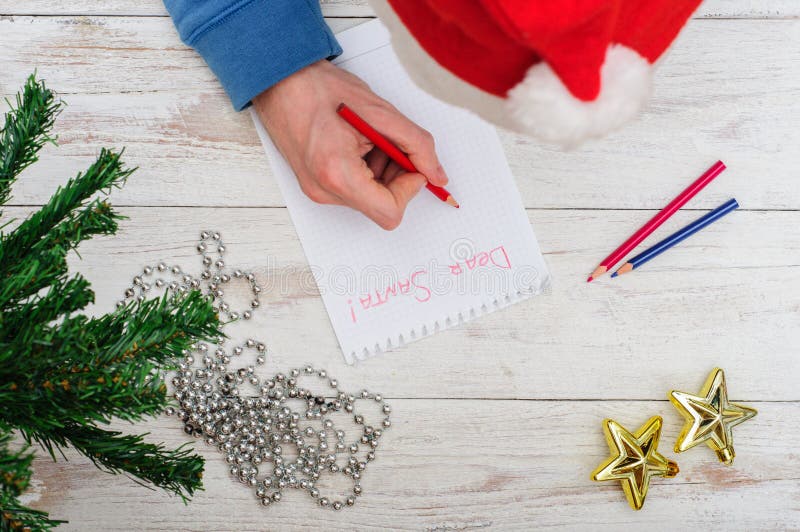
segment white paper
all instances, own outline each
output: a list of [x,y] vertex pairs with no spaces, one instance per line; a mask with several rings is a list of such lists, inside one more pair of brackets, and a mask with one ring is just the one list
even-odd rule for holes
[[362,78],[377,93],[435,136],[438,155],[451,181],[446,187],[461,204],[460,210],[450,207],[425,189],[409,204],[401,226],[392,232],[384,231],[361,214],[345,207],[315,204],[303,194],[292,171],[253,113],[253,118],[279,184],[347,363],[412,341],[541,292],[549,285],[550,277],[494,128],[469,112],[438,101],[415,86],[392,53],[388,31],[376,20],[336,35],[345,52],[334,63]]

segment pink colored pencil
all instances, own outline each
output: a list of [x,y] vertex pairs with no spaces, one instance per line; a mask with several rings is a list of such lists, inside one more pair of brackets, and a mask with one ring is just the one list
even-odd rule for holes
[[604,259],[588,278],[587,283],[603,275],[648,236],[652,233],[725,169],[726,167],[722,161],[718,161],[701,176],[686,188],[665,207],[654,216],[620,246]]

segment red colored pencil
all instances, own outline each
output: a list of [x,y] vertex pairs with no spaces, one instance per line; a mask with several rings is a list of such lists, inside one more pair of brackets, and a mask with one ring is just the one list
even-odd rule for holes
[[629,238],[601,262],[588,278],[587,283],[604,274],[662,224],[724,170],[726,167],[722,161],[718,161],[701,176],[686,188],[665,207],[654,216]]
[[[371,126],[352,110],[341,102],[337,108],[337,113],[346,121],[377,147],[388,155],[389,157],[406,171],[418,173],[418,171],[406,154]],[[425,186],[439,199],[454,207],[459,208],[459,204],[447,190],[428,182]]]

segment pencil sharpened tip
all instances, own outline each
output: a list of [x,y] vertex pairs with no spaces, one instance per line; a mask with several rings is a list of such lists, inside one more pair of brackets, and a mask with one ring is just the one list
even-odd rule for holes
[[619,273],[615,272],[611,274],[611,278],[614,278],[618,276],[618,274]]
[[605,274],[608,270],[609,269],[605,266],[600,265],[596,268],[589,277],[590,278],[586,281],[589,282]]
[[460,204],[451,196],[448,196],[445,202],[450,205],[456,208],[460,208]]
[[615,277],[619,275],[625,274],[633,270],[634,268],[633,264],[629,263],[625,263],[625,264],[612,274],[612,277]]

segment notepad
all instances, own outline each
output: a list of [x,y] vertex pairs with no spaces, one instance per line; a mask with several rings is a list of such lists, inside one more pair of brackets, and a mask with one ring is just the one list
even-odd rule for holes
[[[393,52],[388,31],[377,19],[336,35],[345,52],[333,62],[360,77],[377,93],[435,136],[438,155],[450,178],[447,188],[462,206],[455,210],[424,189],[410,202],[401,225],[394,231],[384,231],[361,214],[345,207],[315,204],[303,194],[292,171],[253,113],[254,121],[301,242],[346,361],[351,363],[420,339],[542,292],[549,286],[550,276],[494,128],[472,113],[437,100],[414,85]],[[357,110],[359,102],[346,102]]]

